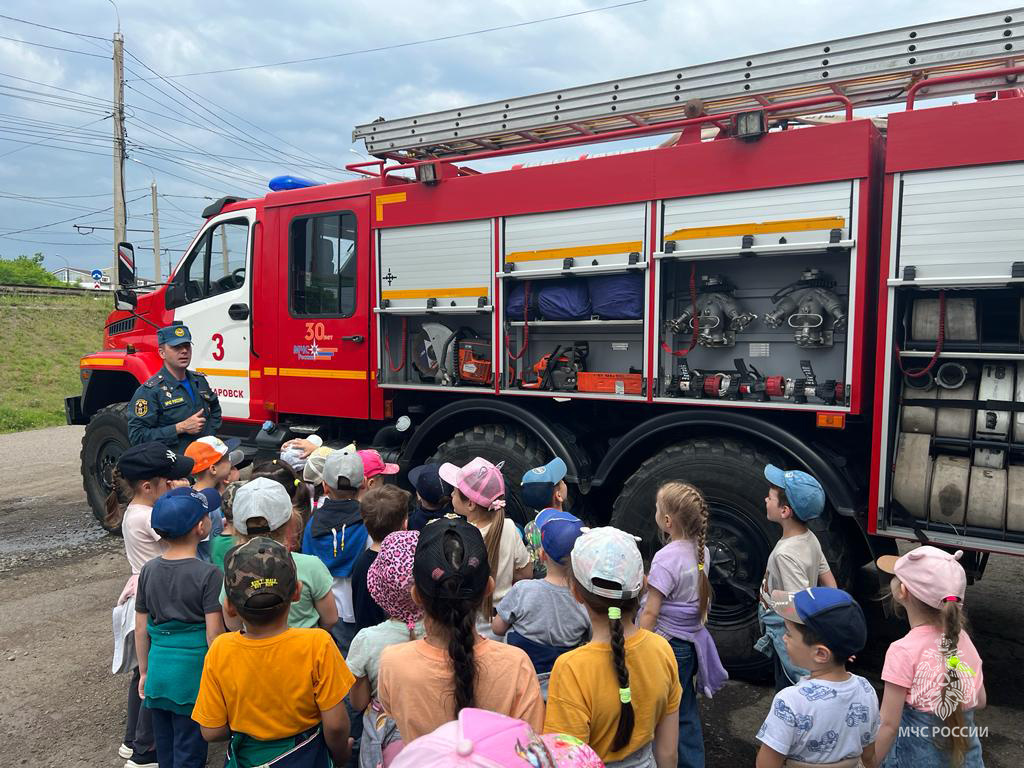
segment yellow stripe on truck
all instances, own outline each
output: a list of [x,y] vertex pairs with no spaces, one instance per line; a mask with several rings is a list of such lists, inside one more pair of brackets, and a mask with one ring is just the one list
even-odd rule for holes
[[300,377],[357,380],[365,380],[368,372],[359,370],[304,369],[288,368],[278,368],[278,375],[285,377]]
[[383,299],[449,298],[488,296],[488,289],[485,285],[480,287],[455,288],[416,289],[412,290],[389,290],[380,292]]
[[[227,377],[233,377],[248,378],[250,375],[250,371],[243,369],[229,369],[201,367],[194,369],[198,372],[205,375],[209,375]],[[254,377],[259,377],[259,371],[253,371]]]
[[594,256],[638,252],[642,250],[643,245],[641,241],[624,242],[577,246],[540,250],[514,252],[505,254],[505,262],[510,263],[571,258],[582,258]]
[[820,217],[759,222],[687,228],[680,229],[665,235],[664,241],[673,241],[717,238],[721,237],[805,231],[841,229],[845,228],[846,220],[842,217]]
[[124,362],[123,358],[84,358],[80,360],[80,367],[84,368],[89,366],[96,365],[123,366]]

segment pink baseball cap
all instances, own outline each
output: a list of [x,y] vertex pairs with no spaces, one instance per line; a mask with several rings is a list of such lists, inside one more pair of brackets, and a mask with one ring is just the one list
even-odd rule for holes
[[455,487],[467,498],[475,503],[487,508],[500,505],[495,504],[505,492],[505,484],[501,469],[504,462],[495,465],[483,458],[477,456],[462,468],[450,463],[442,464],[438,471],[440,478],[447,483]]
[[889,555],[878,558],[876,562],[878,568],[899,578],[913,596],[932,607],[940,609],[944,602],[952,600],[962,602],[966,589],[966,574],[959,561],[963,554],[960,549],[951,554],[933,546],[925,545],[917,547],[900,557]]
[[356,451],[363,461],[364,471],[364,477],[368,479],[378,475],[392,475],[397,474],[400,470],[399,465],[391,463],[384,462],[380,454],[376,450],[368,449]]
[[604,768],[604,763],[589,746],[570,736],[562,734],[537,735],[528,724],[523,721],[490,711],[466,707],[459,714],[458,719],[444,724],[431,733],[414,740],[403,748],[390,764],[390,768],[529,768],[533,766],[557,766],[561,768]]

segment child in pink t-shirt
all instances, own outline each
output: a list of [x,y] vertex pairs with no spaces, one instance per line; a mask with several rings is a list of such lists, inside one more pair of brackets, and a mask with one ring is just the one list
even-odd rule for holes
[[961,768],[982,768],[981,745],[974,728],[974,710],[985,707],[986,700],[981,659],[965,629],[962,605],[966,588],[966,573],[958,561],[963,552],[951,554],[930,546],[921,546],[898,558],[889,555],[878,560],[878,568],[895,576],[890,584],[895,607],[906,614],[911,628],[905,637],[889,645],[881,675],[885,685],[881,709],[881,725],[876,742],[876,755],[885,768],[917,768],[928,765],[955,765]]
[[[148,709],[142,707],[138,693],[140,676],[134,642],[135,610],[135,596],[139,573],[146,562],[161,555],[166,546],[150,524],[152,508],[157,499],[177,482],[188,478],[193,468],[194,460],[169,449],[161,443],[149,442],[130,447],[121,455],[113,474],[115,489],[107,499],[107,515],[105,521],[109,528],[120,526],[131,574],[113,611],[114,648],[113,673],[130,672],[126,735],[117,753],[127,761],[124,765],[129,768],[156,763],[154,739]],[[121,512],[121,498],[129,498],[128,506]]]

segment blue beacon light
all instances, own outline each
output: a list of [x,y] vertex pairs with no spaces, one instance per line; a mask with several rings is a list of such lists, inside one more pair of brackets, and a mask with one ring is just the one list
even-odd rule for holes
[[304,188],[321,185],[323,182],[314,181],[290,175],[283,175],[272,178],[269,182],[268,186],[271,191],[283,191]]

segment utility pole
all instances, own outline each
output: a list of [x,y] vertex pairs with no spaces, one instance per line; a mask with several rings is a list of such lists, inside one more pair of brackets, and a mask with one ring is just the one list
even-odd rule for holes
[[157,185],[154,179],[151,184],[152,224],[152,228],[154,263],[154,281],[159,284],[162,280],[161,267],[161,258],[159,234],[158,205]]
[[113,279],[116,284],[118,273],[118,243],[126,240],[126,209],[124,185],[125,138],[124,131],[123,36],[119,29],[113,36],[113,52],[114,74],[113,99],[113,229],[114,236]]

